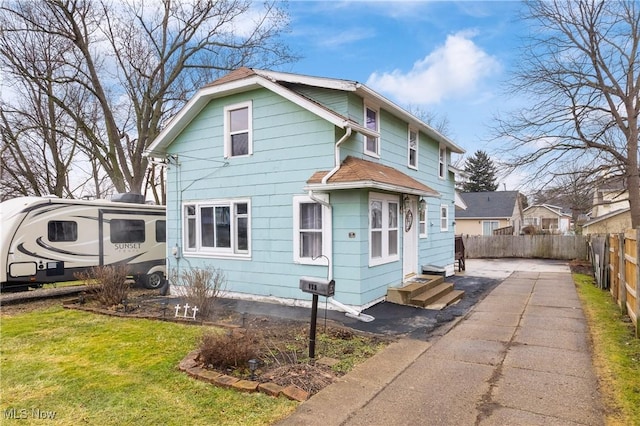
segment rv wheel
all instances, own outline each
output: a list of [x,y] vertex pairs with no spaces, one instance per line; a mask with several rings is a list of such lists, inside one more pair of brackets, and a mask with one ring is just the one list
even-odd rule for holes
[[155,272],[151,274],[150,274],[145,277],[145,287],[149,289],[157,289],[163,286],[164,280],[163,274],[160,272]]

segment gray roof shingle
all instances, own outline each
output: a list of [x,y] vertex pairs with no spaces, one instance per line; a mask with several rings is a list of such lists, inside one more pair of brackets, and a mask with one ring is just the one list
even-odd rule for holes
[[456,210],[456,217],[461,218],[509,218],[513,216],[514,209],[519,193],[518,191],[495,191],[493,192],[469,192],[460,194],[467,206],[467,210]]

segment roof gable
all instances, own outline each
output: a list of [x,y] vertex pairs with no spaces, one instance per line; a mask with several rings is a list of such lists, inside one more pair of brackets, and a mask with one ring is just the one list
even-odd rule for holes
[[532,205],[526,208],[522,211],[526,214],[538,209],[545,209],[558,216],[571,217],[571,215],[562,211],[562,207],[558,206],[555,206],[547,204],[535,204],[537,205]]
[[496,191],[492,192],[475,192],[459,193],[467,206],[467,210],[456,210],[456,218],[510,218],[513,216],[519,194],[519,191]]
[[377,105],[408,122],[439,142],[445,145],[454,152],[463,153],[463,149],[425,123],[385,98],[363,85],[354,81],[307,76],[303,75],[269,71],[242,67],[202,87],[173,118],[145,151],[146,156],[163,157],[167,148],[186,127],[202,110],[211,100],[262,87],[275,93],[308,110],[342,129],[349,127],[362,134],[372,134],[367,128],[360,124],[315,101],[292,89],[292,83],[356,93],[364,99],[373,99]]

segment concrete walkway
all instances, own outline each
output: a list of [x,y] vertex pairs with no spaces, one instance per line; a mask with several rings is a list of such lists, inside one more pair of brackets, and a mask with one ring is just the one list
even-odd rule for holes
[[567,264],[526,261],[472,262],[468,260],[466,274],[487,273],[497,278],[500,272],[505,275],[504,281],[499,285],[465,317],[450,325],[451,329],[445,334],[430,341],[401,339],[301,405],[294,414],[278,424],[285,425],[598,425],[604,424],[603,407],[592,365],[589,338],[582,309]]

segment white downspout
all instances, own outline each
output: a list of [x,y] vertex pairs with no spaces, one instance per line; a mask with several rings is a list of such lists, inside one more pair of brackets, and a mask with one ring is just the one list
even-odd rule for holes
[[341,303],[336,300],[332,297],[327,299],[329,303],[330,303],[344,311],[346,316],[352,318],[359,320],[363,322],[370,322],[376,319],[372,316],[367,314],[362,313],[362,312]]
[[340,168],[340,145],[344,142],[351,136],[352,132],[352,127],[346,127],[346,131],[344,135],[336,142],[334,150],[334,168],[325,175],[322,180],[322,184],[326,184],[329,178],[335,174]]
[[[346,316],[365,322],[370,322],[374,320],[374,317],[363,313],[342,303],[337,301],[332,297],[328,297],[328,302],[345,312]],[[322,180],[322,184],[326,184],[329,178],[335,174],[340,168],[340,145],[350,137],[352,133],[352,127],[346,127],[346,132],[335,144],[335,167],[325,175]],[[308,196],[314,201],[328,208],[332,215],[332,207],[330,203],[315,197],[313,191],[309,189]],[[333,259],[328,259],[329,265],[328,280],[333,280]]]

